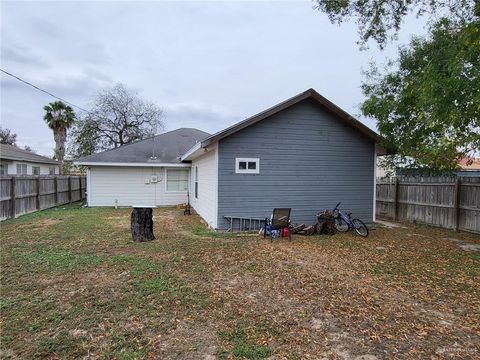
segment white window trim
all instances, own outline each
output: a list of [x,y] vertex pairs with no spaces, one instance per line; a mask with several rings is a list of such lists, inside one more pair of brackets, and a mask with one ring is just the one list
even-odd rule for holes
[[[187,190],[168,190],[168,169],[165,168],[165,192],[168,193],[188,193],[189,189],[189,179],[190,175],[187,168],[185,171],[187,174]],[[172,170],[176,170],[176,171],[185,169],[181,168],[179,169],[169,169]]]
[[[16,166],[16,174],[18,175],[28,175],[28,165],[24,163],[17,163]],[[19,165],[22,170],[21,170],[20,174],[19,174],[18,169]],[[23,172],[23,169],[25,169],[25,172]]]
[[0,164],[0,168],[2,172],[3,170],[3,174],[1,173],[0,172],[0,176],[4,176],[8,175],[8,164]]
[[[235,173],[240,174],[259,174],[260,172],[260,159],[258,158],[235,158]],[[240,169],[239,167],[239,163],[242,162],[247,162],[247,168],[248,166],[248,162],[255,162],[256,164],[256,169]]]

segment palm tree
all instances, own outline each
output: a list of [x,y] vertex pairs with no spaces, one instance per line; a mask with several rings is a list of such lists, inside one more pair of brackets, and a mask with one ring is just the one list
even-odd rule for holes
[[44,119],[49,127],[53,130],[55,145],[55,154],[54,158],[58,160],[60,164],[60,173],[62,173],[63,163],[65,152],[65,144],[67,136],[67,129],[71,127],[75,120],[75,113],[71,107],[60,101],[56,101],[44,106],[45,114]]

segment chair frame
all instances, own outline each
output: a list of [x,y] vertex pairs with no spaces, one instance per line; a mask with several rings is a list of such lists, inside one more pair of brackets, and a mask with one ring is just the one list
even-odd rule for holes
[[[264,229],[264,239],[266,236],[266,231],[267,225],[271,225],[271,230],[280,230],[280,237],[283,237],[283,233],[285,228],[289,229],[289,234],[288,238],[291,242],[291,233],[289,228],[290,226],[290,220],[291,208],[274,208],[271,219],[265,218]],[[273,240],[273,236],[271,231],[270,236],[272,242]]]

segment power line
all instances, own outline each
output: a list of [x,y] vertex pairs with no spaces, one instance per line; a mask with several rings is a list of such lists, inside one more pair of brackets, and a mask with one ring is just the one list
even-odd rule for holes
[[0,68],[0,71],[5,74],[12,77],[21,82],[27,85],[32,87],[37,90],[47,94],[52,97],[57,99],[69,105],[91,114],[93,114],[91,112],[77,105],[73,104],[73,103],[53,94],[52,93],[37,86],[5,70]]
[[[44,93],[65,103],[69,105],[79,109],[87,113],[92,116],[97,117],[98,119],[110,121],[107,117],[102,117],[75,104],[60,97],[55,95],[54,94],[35,85],[23,79],[18,76],[11,73],[1,68],[0,67],[0,71],[5,74],[12,77],[21,82],[39,91]],[[153,151],[152,157],[155,157],[155,152],[153,147],[152,153]],[[156,144],[154,140],[152,147]],[[155,139],[155,135],[152,137]],[[156,129],[155,127],[155,131],[156,133]]]

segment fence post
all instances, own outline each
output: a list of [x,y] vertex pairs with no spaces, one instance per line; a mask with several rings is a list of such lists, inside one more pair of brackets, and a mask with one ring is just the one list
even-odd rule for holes
[[10,200],[11,206],[11,218],[13,218],[14,220],[16,213],[16,177],[14,176],[12,176],[11,181],[11,192],[10,196],[11,196]]
[[37,176],[36,181],[36,187],[37,191],[36,198],[36,207],[37,211],[40,210],[40,176]]
[[455,180],[454,197],[454,230],[458,232],[459,224],[459,212],[460,192],[460,187],[461,185],[460,178],[457,176]]
[[398,177],[395,177],[394,190],[393,198],[394,214],[394,221],[398,221],[398,196],[399,184]]
[[72,201],[72,181],[71,181],[72,179],[70,175],[68,177],[68,184],[69,198],[69,202],[71,205]]
[[55,205],[58,205],[58,180],[57,176],[54,176],[54,199]]

